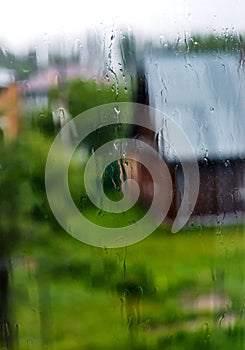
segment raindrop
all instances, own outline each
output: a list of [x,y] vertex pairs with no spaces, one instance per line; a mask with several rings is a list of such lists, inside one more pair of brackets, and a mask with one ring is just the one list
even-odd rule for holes
[[164,35],[160,35],[160,44],[163,45],[164,45],[166,40]]
[[116,111],[117,117],[120,113],[120,110],[118,106],[115,106],[114,109],[115,113]]
[[208,149],[204,146],[206,145],[200,144],[202,145],[199,145],[197,152],[200,158],[206,158],[204,157],[208,158]]
[[115,150],[119,150],[120,144],[118,141],[115,141],[113,144],[113,145],[115,149]]
[[108,74],[105,74],[104,78],[106,82],[108,82],[109,84],[110,79]]
[[204,157],[204,161],[207,166],[209,163],[209,159],[206,157]]
[[100,209],[97,213],[97,215],[103,217],[105,215],[103,211],[101,210]]

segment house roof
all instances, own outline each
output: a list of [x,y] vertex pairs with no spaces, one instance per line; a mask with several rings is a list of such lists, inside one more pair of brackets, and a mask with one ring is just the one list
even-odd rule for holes
[[[144,63],[148,86],[149,100],[150,105],[160,110],[177,123],[182,131],[188,138],[198,158],[207,157],[211,158],[245,156],[245,140],[244,136],[245,124],[245,70],[239,66],[239,59],[234,55],[230,54],[222,55],[200,54],[198,55],[184,55],[147,58]],[[170,157],[174,157],[174,146],[179,143],[171,129],[167,127],[160,133],[159,144],[162,153]],[[157,120],[152,115],[152,123],[160,127],[165,124],[163,120]],[[188,149],[182,148],[182,157],[189,157]],[[167,132],[171,146],[164,141]]]
[[41,70],[37,73],[33,74],[26,82],[26,94],[38,93],[42,94],[48,92],[52,88],[58,86],[59,82],[64,81],[71,80],[77,78],[90,79],[98,77],[98,74],[94,71],[83,67],[79,64],[68,64],[66,65],[52,66],[45,69]]
[[53,67],[41,71],[34,75],[30,77],[27,82],[28,86],[28,89],[33,92],[40,91],[47,91],[51,88],[57,86],[59,78],[59,73],[57,69]]

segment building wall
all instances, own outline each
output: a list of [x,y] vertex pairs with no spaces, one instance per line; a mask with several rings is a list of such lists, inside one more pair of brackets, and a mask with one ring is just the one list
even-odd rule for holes
[[0,126],[3,131],[5,137],[9,138],[13,138],[17,137],[19,130],[19,89],[17,83],[14,83],[3,89],[0,93]]
[[[239,212],[245,212],[245,195],[244,191],[245,185],[245,159],[235,158],[236,159],[199,161],[200,185],[198,198],[193,212],[193,216],[202,216],[226,214],[231,213],[235,214]],[[177,166],[174,175],[175,181],[176,195],[174,201],[174,206],[173,217],[175,217],[177,213],[183,197],[183,188],[184,180],[181,165]]]

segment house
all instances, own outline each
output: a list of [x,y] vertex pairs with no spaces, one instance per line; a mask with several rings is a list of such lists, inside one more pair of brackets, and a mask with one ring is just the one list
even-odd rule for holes
[[[157,119],[153,112],[148,114],[151,125],[160,130],[157,134],[136,125],[132,132],[134,136],[140,138],[149,143],[157,150],[167,164],[171,175],[173,186],[173,193],[172,202],[166,220],[168,222],[174,222],[183,200],[185,181],[183,171],[184,166],[191,168],[197,161],[200,175],[200,185],[197,200],[188,223],[192,225],[206,224],[210,225],[240,223],[245,223],[245,140],[244,136],[245,124],[245,94],[245,74],[244,67],[239,64],[239,58],[233,53],[227,53],[223,55],[212,53],[205,54],[173,55],[146,57],[138,70],[138,89],[134,101],[146,104],[159,110],[178,125],[181,131],[188,139],[194,151],[194,157],[186,147],[178,147],[180,153],[176,154],[175,149],[180,141],[176,139],[175,134],[167,124],[164,117]],[[139,182],[141,190],[141,202],[148,207],[153,197],[153,186],[151,177],[145,168],[131,161],[131,174]]]
[[60,75],[58,70],[54,67],[49,67],[36,73],[30,76],[30,78],[22,83],[22,95],[26,98],[25,102],[27,106],[27,108],[32,109],[42,108],[48,106],[48,94],[51,89],[57,87],[60,79]]
[[62,83],[75,79],[79,78],[84,79],[91,79],[98,78],[96,71],[90,70],[82,66],[78,63],[68,63],[64,64],[51,65],[45,68],[39,70],[38,72],[31,75],[27,81],[23,82],[22,87],[22,95],[26,98],[25,102],[28,109],[40,109],[48,107],[49,97],[49,93],[51,89],[56,88],[62,88]]
[[15,71],[11,70],[4,67],[0,67],[0,128],[4,136],[8,138],[13,138],[17,137],[19,129],[19,100],[18,102],[19,86],[15,81]]

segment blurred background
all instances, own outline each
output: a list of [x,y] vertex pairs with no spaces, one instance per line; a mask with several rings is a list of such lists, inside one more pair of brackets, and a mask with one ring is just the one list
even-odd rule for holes
[[[92,1],[88,3],[72,0],[68,3],[55,1],[36,3],[26,0],[20,2],[5,2],[1,4],[0,25],[0,349],[162,349],[244,349],[244,319],[245,295],[244,274],[245,146],[244,135],[245,42],[244,1],[154,0],[149,3],[133,2]],[[188,138],[195,154],[195,158],[183,147],[164,117],[158,120],[152,111],[149,115],[149,122],[158,132],[153,133],[139,126],[125,127],[120,124],[98,129],[87,137],[74,153],[69,170],[70,190],[77,208],[90,220],[99,225],[116,228],[131,225],[144,216],[152,202],[154,191],[150,170],[130,160],[130,155],[121,154],[119,161],[111,163],[103,175],[103,188],[110,199],[117,200],[122,197],[121,184],[128,176],[138,181],[141,192],[138,203],[127,212],[113,214],[94,206],[86,194],[83,175],[87,159],[105,142],[127,136],[145,141],[155,148],[167,164],[172,180],[173,196],[167,217],[161,226],[146,239],[132,246],[114,249],[91,247],[72,238],[57,223],[49,207],[45,189],[45,165],[49,150],[55,137],[66,123],[90,108],[108,103],[115,103],[115,112],[120,115],[119,102],[137,102],[156,108],[177,123]],[[171,233],[171,226],[181,206],[185,186],[183,166],[191,167],[197,159],[200,173],[200,191],[192,215],[183,229],[176,234]],[[66,137],[64,147],[77,135],[74,127]],[[57,161],[57,177],[62,166],[63,159],[61,154]],[[93,172],[90,177],[96,183],[99,175]],[[137,119],[132,110],[132,122]],[[177,154],[176,147],[183,151]]]

